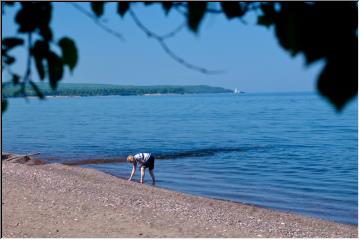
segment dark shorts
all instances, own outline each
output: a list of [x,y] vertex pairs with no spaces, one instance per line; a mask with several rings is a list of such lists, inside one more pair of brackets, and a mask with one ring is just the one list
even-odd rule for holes
[[145,168],[149,168],[149,170],[153,170],[154,168],[154,164],[155,158],[152,154],[149,158],[143,165]]

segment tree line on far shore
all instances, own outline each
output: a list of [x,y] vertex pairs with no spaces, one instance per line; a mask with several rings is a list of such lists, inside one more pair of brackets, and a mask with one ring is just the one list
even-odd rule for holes
[[[224,93],[233,92],[231,90],[220,87],[215,87],[204,85],[185,86],[169,85],[147,86],[125,86],[106,84],[81,84],[63,83],[55,90],[49,87],[49,85],[44,83],[37,86],[44,96],[98,96],[119,95],[123,96],[153,94],[188,94],[211,93]],[[3,85],[3,97],[9,98],[10,97],[23,97],[24,95],[19,86],[16,86],[9,82],[9,83]],[[26,96],[38,96],[38,92],[37,94],[32,87],[27,87],[25,91]]]

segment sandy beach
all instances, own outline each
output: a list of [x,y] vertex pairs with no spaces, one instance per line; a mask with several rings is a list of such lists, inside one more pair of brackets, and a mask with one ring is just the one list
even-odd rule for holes
[[248,205],[199,197],[128,181],[91,169],[59,164],[29,165],[2,161],[2,237],[146,237],[238,237],[304,237],[313,238],[317,237],[356,238],[358,234],[357,226],[341,224],[308,217],[271,210]]

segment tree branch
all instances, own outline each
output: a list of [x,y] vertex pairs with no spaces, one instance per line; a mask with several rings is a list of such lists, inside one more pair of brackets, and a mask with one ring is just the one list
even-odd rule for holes
[[174,31],[170,33],[163,36],[160,36],[155,33],[151,31],[146,27],[144,25],[137,17],[135,13],[130,9],[129,8],[129,12],[133,19],[136,25],[149,37],[154,39],[158,41],[160,45],[167,54],[173,59],[179,63],[187,68],[198,71],[205,74],[217,74],[225,72],[222,70],[210,70],[203,67],[200,67],[190,63],[180,57],[171,50],[168,46],[165,41],[166,38],[172,37],[183,28],[184,23]]
[[178,33],[186,26],[186,22],[185,22],[181,24],[176,28],[172,31],[159,37],[164,40],[170,38],[174,37],[174,36]]
[[92,20],[93,20],[95,24],[96,24],[105,31],[114,36],[123,42],[124,42],[125,39],[124,38],[122,35],[114,30],[111,29],[101,22],[100,22],[98,18],[86,10],[78,4],[76,2],[72,2],[69,4],[71,4],[79,11],[88,17]]

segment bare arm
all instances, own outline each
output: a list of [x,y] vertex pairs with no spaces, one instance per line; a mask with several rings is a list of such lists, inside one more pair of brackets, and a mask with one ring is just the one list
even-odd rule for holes
[[137,166],[136,162],[132,164],[134,165],[133,166],[130,177],[128,180],[129,181],[131,181],[133,176],[134,176],[134,175],[136,171],[136,164]]

